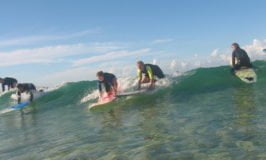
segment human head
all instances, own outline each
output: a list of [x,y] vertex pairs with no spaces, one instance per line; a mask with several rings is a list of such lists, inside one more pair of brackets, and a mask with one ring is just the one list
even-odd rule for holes
[[17,82],[12,83],[12,86],[10,87],[15,88],[17,86]]
[[17,84],[17,89],[22,92],[24,91],[24,88],[22,84]]
[[104,81],[104,75],[103,71],[99,71],[99,73],[98,71],[96,75],[99,81]]
[[144,62],[142,61],[138,61],[137,63],[137,67],[138,69],[143,71],[144,69]]
[[232,49],[234,50],[241,47],[240,46],[238,43],[233,43],[231,46]]

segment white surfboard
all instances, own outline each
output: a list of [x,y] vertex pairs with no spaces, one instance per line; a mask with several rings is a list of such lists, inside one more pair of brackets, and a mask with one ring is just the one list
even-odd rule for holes
[[115,100],[116,98],[117,97],[112,97],[108,98],[108,97],[103,100],[97,102],[90,105],[89,108],[90,109],[103,105],[111,102]]
[[[45,95],[47,93],[43,92],[36,91],[32,93],[34,94],[33,95],[34,99],[32,100],[35,100]],[[26,93],[22,93],[21,96],[21,102],[25,102],[30,100],[30,94]],[[18,95],[15,93],[11,95],[11,99],[16,100],[17,102],[18,98]]]
[[142,89],[142,90],[127,92],[120,93],[115,97],[109,97],[111,98],[106,97],[104,100],[94,103],[89,106],[89,110],[90,109],[100,106],[107,104],[114,101],[118,98],[129,96],[131,96],[146,92],[148,90],[146,89]]
[[243,82],[248,83],[255,83],[257,80],[257,76],[254,70],[255,69],[249,68],[245,68],[243,69],[242,69],[235,71],[235,75],[240,78]]
[[146,92],[147,92],[147,89],[144,89],[135,91],[128,92],[124,92],[117,95],[117,97],[122,97],[131,96],[139,94]]

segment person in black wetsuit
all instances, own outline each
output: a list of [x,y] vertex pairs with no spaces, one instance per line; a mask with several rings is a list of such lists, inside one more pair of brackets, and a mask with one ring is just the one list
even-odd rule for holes
[[[141,89],[141,84],[146,83],[150,83],[149,89],[154,89],[155,87],[156,78],[154,77],[158,77],[160,79],[165,78],[165,76],[163,72],[159,66],[150,64],[144,64],[144,62],[140,61],[137,62],[138,74],[138,89]],[[144,73],[144,78],[143,76]]]
[[98,82],[98,87],[100,95],[100,99],[103,95],[103,87],[104,85],[105,92],[106,92],[108,96],[112,95],[116,96],[117,94],[117,89],[118,85],[116,76],[114,74],[108,73],[104,73],[103,71],[99,71],[97,74]]
[[36,91],[36,88],[34,84],[30,83],[22,83],[17,85],[18,93],[17,91],[18,99],[18,103],[22,102],[21,101],[21,94],[25,92],[29,94],[30,94],[30,101],[32,102],[34,97],[33,92]]
[[1,77],[0,79],[0,83],[2,83],[2,92],[6,91],[5,90],[5,86],[8,86],[8,90],[12,89],[10,88],[15,88],[17,84],[18,81],[14,78],[7,77],[3,79]]
[[233,43],[231,47],[232,47],[233,51],[232,56],[232,61],[233,71],[238,70],[242,68],[252,68],[252,63],[251,65],[250,59],[246,51],[240,48],[240,47],[238,43]]

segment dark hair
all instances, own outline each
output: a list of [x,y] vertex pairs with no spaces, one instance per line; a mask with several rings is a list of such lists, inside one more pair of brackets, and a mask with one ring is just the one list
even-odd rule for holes
[[23,85],[21,84],[17,84],[17,88],[23,88]]
[[138,64],[144,65],[144,62],[142,61],[137,61],[137,65]]
[[103,76],[104,72],[103,74],[103,71],[98,71],[100,72],[97,72],[96,76],[99,76],[97,77],[102,76]]
[[240,48],[240,45],[239,44],[235,42],[236,43],[234,43],[231,45],[237,48]]

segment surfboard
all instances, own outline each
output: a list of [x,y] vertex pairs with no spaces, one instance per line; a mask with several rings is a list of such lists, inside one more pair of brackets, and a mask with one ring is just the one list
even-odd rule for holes
[[131,96],[143,93],[149,91],[146,89],[142,89],[144,90],[140,90],[128,92],[124,92],[117,95],[117,97],[122,97]]
[[235,71],[235,75],[241,80],[246,83],[255,83],[257,80],[257,76],[254,70],[255,69],[249,68],[246,68],[242,69]]
[[95,108],[93,107],[98,107],[109,103],[117,99],[118,98],[129,96],[131,96],[146,92],[149,90],[146,89],[142,89],[142,90],[127,92],[120,93],[114,97],[113,96],[109,97],[106,97],[99,101],[90,105],[89,108],[90,109]]
[[[33,92],[34,101],[35,100],[45,95],[46,93],[47,92],[42,92],[37,91]],[[30,100],[30,94],[26,93],[22,93],[21,96],[21,100],[22,102],[26,102]],[[11,99],[16,100],[17,102],[18,98],[18,95],[15,93],[11,95]]]
[[103,105],[111,102],[115,100],[117,97],[106,97],[101,100],[97,102],[90,105],[89,108],[89,109]]
[[8,113],[9,112],[22,109],[30,104],[30,102],[26,101],[28,102],[23,102],[19,104],[17,104],[7,108],[0,111],[0,114]]

